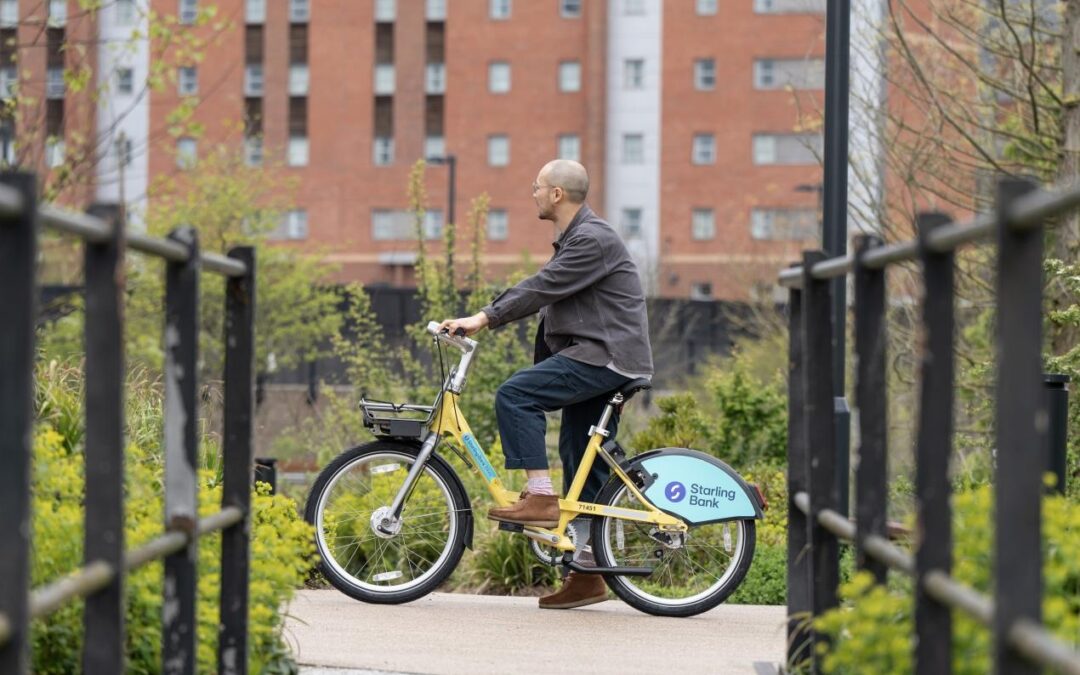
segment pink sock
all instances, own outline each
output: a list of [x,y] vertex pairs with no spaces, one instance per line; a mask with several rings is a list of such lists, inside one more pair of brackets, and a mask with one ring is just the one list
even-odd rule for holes
[[550,477],[544,477],[540,478],[528,478],[526,489],[528,493],[539,495],[554,495],[553,486]]

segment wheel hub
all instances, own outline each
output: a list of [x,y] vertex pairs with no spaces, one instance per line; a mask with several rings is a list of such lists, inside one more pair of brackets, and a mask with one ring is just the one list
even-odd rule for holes
[[378,536],[385,539],[391,538],[400,533],[402,524],[400,518],[394,517],[390,508],[386,506],[377,509],[372,513],[370,521],[372,531]]

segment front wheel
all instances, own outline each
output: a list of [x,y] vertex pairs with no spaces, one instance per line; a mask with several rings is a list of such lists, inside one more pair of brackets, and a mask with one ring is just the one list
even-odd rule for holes
[[[592,547],[599,567],[653,567],[653,573],[646,577],[605,576],[607,583],[614,593],[636,609],[654,615],[678,617],[692,616],[714,608],[725,600],[743,580],[751,564],[755,547],[755,521],[748,519],[693,525],[684,533],[661,533],[655,525],[609,517],[594,518],[592,532]],[[601,504],[637,510],[645,508],[620,481],[613,480],[601,492],[596,501]]]
[[433,454],[422,470],[404,504],[400,517],[394,520],[389,507],[417,458],[419,449],[414,445],[390,441],[377,441],[348,450],[331,462],[319,475],[309,495],[304,518],[314,526],[321,571],[335,588],[354,598],[371,603],[403,603],[420,598],[437,588],[455,568],[464,550],[471,509],[459,478],[445,462]]

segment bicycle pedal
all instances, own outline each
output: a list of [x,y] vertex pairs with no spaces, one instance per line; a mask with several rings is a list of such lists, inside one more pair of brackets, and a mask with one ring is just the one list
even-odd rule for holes
[[524,526],[519,524],[504,522],[500,521],[498,524],[498,529],[500,530],[517,533],[522,533],[524,530]]

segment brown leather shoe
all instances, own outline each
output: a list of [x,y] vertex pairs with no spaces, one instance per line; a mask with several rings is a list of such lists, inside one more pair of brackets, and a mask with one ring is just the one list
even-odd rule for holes
[[489,519],[528,526],[549,528],[557,526],[559,519],[559,497],[554,495],[541,495],[526,493],[524,497],[510,506],[490,509],[488,515]]
[[539,607],[543,609],[569,609],[598,603],[607,600],[607,588],[602,576],[598,574],[583,574],[571,571],[559,591],[539,598]]

